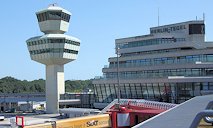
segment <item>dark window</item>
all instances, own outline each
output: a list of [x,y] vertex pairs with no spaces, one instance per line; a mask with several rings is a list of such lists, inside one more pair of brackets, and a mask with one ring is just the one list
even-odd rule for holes
[[70,19],[70,15],[68,15],[67,20],[68,23]]
[[64,20],[65,22],[66,15],[67,14],[63,13],[61,15],[62,20]]
[[44,21],[44,17],[42,12],[40,15],[41,19],[41,21]]
[[40,14],[42,15],[42,20],[43,18],[42,22],[43,21],[47,20],[46,15],[45,13]]
[[192,34],[205,34],[205,25],[203,24],[189,24],[189,35]]
[[74,54],[78,54],[78,51],[68,49],[58,48],[50,48],[46,49],[34,50],[30,51],[30,54],[35,55],[35,54],[50,53],[62,53],[62,52]]
[[50,41],[48,42],[53,43],[65,43],[65,40],[63,39],[49,39]]
[[38,22],[42,22],[41,21],[38,13],[37,16]]
[[70,15],[62,12],[56,11],[50,11],[46,12],[38,14],[37,15],[38,22],[40,22],[48,20],[63,20],[67,22],[69,22],[70,18]]
[[49,20],[61,20],[61,12],[48,12],[48,16]]

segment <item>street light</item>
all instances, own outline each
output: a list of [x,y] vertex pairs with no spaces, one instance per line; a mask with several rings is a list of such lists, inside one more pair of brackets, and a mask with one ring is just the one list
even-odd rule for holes
[[119,110],[120,106],[120,89],[121,91],[120,86],[119,73],[119,49],[120,49],[118,45],[116,47],[117,61],[117,77],[118,91],[118,102],[116,108],[118,108]]

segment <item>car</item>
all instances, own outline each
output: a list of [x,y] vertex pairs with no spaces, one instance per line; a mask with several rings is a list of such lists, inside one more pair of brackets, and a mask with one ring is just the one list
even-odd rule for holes
[[4,116],[0,116],[0,121],[2,121],[6,118]]
[[33,110],[33,113],[40,114],[44,114],[47,113],[43,110]]

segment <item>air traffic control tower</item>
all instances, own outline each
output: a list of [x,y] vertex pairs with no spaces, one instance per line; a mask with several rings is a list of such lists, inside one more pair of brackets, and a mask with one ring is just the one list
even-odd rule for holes
[[36,13],[40,29],[45,35],[33,37],[27,40],[27,44],[31,59],[40,63],[45,64],[46,68],[46,113],[58,113],[59,108],[59,104],[60,94],[65,94],[64,77],[64,64],[72,61],[76,59],[77,57],[80,46],[80,40],[74,37],[63,34],[68,31],[69,23],[70,18],[71,14],[70,12],[64,9],[53,4],[46,9],[39,11]]

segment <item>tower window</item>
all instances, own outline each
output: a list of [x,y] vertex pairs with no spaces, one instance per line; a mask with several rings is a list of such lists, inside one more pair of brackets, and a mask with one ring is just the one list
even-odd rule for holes
[[69,22],[70,18],[70,15],[63,12],[60,12],[56,11],[58,12],[54,11],[49,11],[47,12],[46,12],[38,14],[37,15],[38,22],[40,22],[48,20],[62,20],[68,22]]
[[51,20],[61,20],[61,12],[49,12],[48,15],[50,17],[47,17]]

